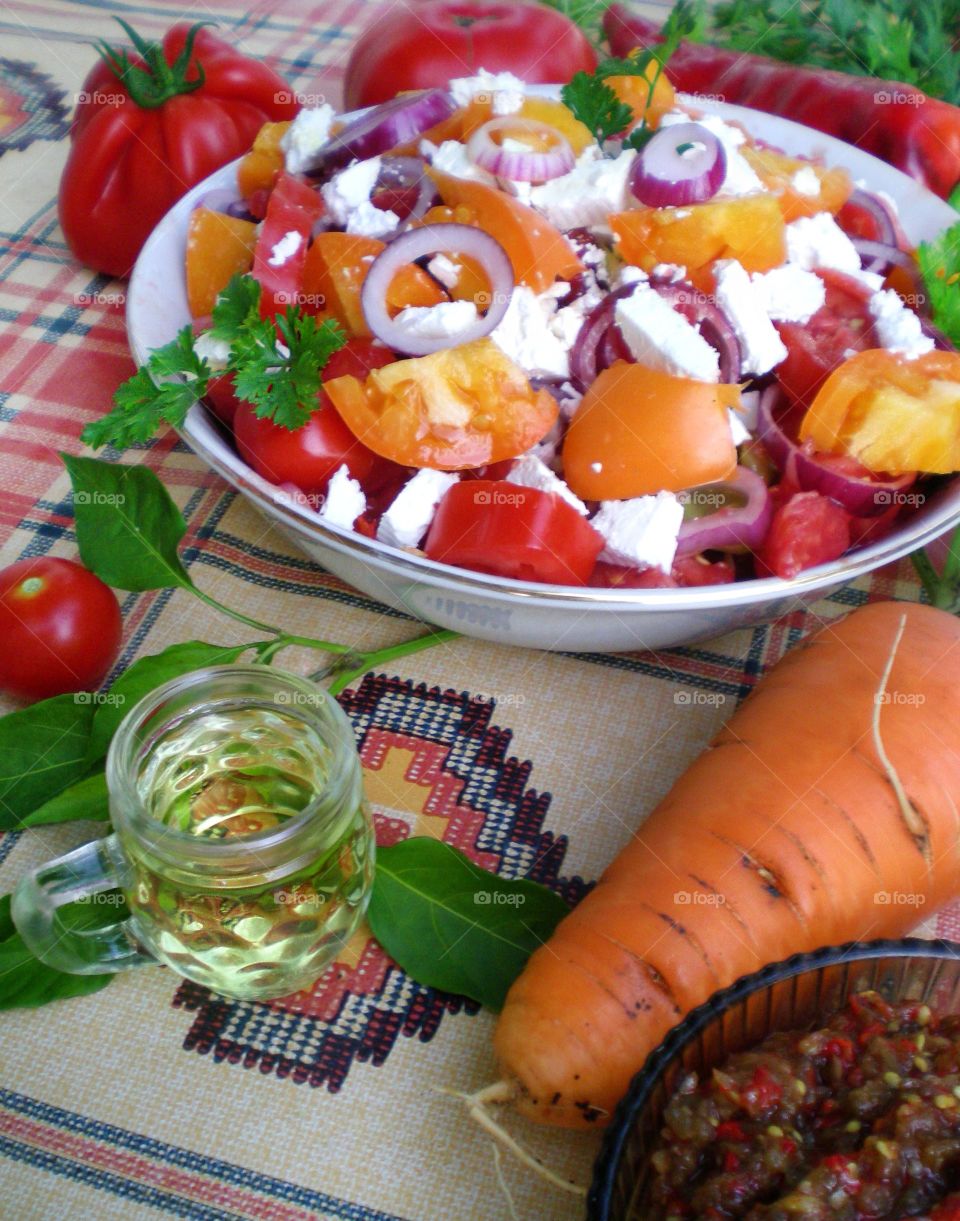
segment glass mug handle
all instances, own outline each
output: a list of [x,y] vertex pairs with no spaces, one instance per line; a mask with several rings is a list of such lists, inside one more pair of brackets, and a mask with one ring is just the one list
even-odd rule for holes
[[11,913],[13,921],[29,950],[46,965],[71,974],[104,974],[156,962],[152,957],[138,949],[130,919],[90,930],[68,929],[58,920],[57,911],[60,906],[119,887],[124,861],[115,834],[103,839],[94,841],[37,868],[21,880],[13,895]]

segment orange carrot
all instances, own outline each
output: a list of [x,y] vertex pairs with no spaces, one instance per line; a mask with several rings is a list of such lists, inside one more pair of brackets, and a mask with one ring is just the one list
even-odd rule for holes
[[530,1118],[565,1127],[605,1123],[635,1073],[669,1028],[717,989],[766,963],[825,944],[901,935],[960,890],[960,619],[917,604],[879,603],[864,607],[803,643],[776,665],[641,827],[589,894],[532,958],[509,992],[494,1038],[504,1080],[483,1095],[488,1101],[511,1101]]

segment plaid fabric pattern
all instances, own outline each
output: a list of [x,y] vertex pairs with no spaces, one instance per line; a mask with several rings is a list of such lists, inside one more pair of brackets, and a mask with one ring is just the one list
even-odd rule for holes
[[[492,1219],[506,1215],[487,1145],[441,1088],[474,1089],[493,1078],[490,1015],[459,999],[413,984],[363,932],[311,992],[268,1005],[224,1001],[159,969],[128,973],[93,997],[0,1015],[0,1214],[23,1221],[51,1217],[341,1219]],[[918,598],[917,584],[905,562],[764,626],[666,654],[585,655],[511,651],[468,639],[397,663],[397,673],[370,675],[342,700],[356,728],[381,843],[418,833],[440,836],[507,876],[527,872],[575,901],[764,670],[810,628],[872,598]],[[76,555],[69,487],[57,451],[78,452],[81,426],[105,410],[118,383],[133,371],[124,333],[123,285],[74,265],[57,226],[56,199],[70,109],[95,55],[89,43],[116,35],[115,15],[155,39],[176,19],[215,20],[225,38],[276,68],[298,90],[339,102],[344,66],[356,31],[406,0],[265,0],[245,10],[233,0],[204,0],[184,8],[154,0],[134,4],[7,0],[0,22],[0,565],[29,555]],[[416,633],[415,623],[345,586],[295,551],[170,433],[123,456],[157,470],[188,519],[183,557],[199,587],[258,618],[370,649]],[[121,595],[126,634],[118,666],[192,637],[230,644],[246,639],[244,630],[178,592]],[[25,870],[91,837],[93,828],[76,825],[0,837],[0,893],[9,891]],[[535,1154],[586,1182],[595,1148],[593,1140],[516,1126]],[[531,1221],[574,1219],[581,1209],[507,1168],[517,1215]],[[939,915],[936,930],[960,936],[960,906]],[[293,652],[284,664],[306,671],[312,659]],[[645,5],[661,16],[670,5]]]

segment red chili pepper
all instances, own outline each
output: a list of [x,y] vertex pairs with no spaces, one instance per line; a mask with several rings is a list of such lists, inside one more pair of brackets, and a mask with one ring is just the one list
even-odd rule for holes
[[825,1054],[840,1060],[844,1066],[852,1064],[855,1057],[855,1049],[852,1041],[844,1037],[833,1037],[824,1046]]
[[739,1123],[732,1120],[720,1122],[716,1130],[717,1138],[723,1140],[731,1140],[745,1142],[747,1139],[745,1132]]
[[760,1065],[756,1069],[751,1080],[743,1092],[744,1099],[749,1109],[754,1109],[763,1112],[780,1102],[783,1090],[781,1086],[764,1066]]
[[780,1146],[783,1153],[787,1156],[792,1156],[797,1150],[797,1143],[789,1138],[783,1138]]
[[[807,68],[737,51],[682,41],[668,62],[667,75],[676,87],[689,93],[702,93],[792,119],[851,143],[896,166],[945,199],[960,179],[960,108],[929,97],[911,86],[819,68]],[[628,11],[616,2],[604,13],[603,26],[614,55],[625,56],[636,46],[651,46],[660,40],[658,24]]]
[[723,1170],[727,1172],[732,1172],[738,1169],[740,1165],[740,1159],[738,1155],[731,1150],[726,1150],[724,1154],[723,1163]]

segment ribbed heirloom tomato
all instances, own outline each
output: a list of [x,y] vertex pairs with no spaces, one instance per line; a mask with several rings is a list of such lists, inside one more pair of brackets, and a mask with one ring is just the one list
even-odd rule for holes
[[529,83],[567,81],[576,71],[592,71],[597,65],[597,56],[583,31],[565,15],[539,4],[493,0],[430,0],[412,5],[398,5],[385,12],[378,11],[371,24],[356,41],[346,69],[345,100],[348,110],[388,100],[401,92],[432,87],[445,87],[451,79],[475,74],[481,67],[490,71],[509,71]]
[[122,635],[122,620],[116,597],[110,588],[80,564],[58,557],[36,557],[22,560],[0,572],[0,689],[23,700],[37,700],[64,693],[96,689],[117,657]]

